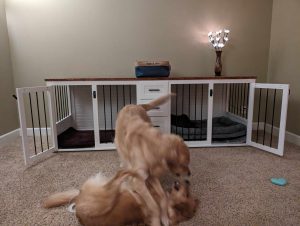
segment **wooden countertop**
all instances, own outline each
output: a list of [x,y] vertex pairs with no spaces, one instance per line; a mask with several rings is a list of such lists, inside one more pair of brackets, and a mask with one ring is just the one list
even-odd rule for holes
[[254,76],[201,76],[181,77],[176,77],[171,76],[169,77],[150,77],[146,78],[126,77],[93,77],[73,78],[48,78],[44,80],[47,81],[130,81],[159,80],[213,80],[234,79],[255,79],[258,77]]

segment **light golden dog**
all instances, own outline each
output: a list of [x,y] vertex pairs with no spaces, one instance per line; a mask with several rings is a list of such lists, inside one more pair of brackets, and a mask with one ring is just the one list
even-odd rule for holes
[[189,163],[190,159],[189,151],[182,138],[173,134],[167,134],[161,133],[159,129],[153,127],[147,112],[166,102],[170,99],[171,94],[161,97],[152,101],[147,104],[137,105],[126,105],[119,113],[116,122],[115,143],[123,166],[126,169],[132,170],[136,172],[146,181],[153,185],[153,189],[158,193],[161,198],[159,204],[157,204],[149,192],[142,193],[149,209],[153,212],[152,225],[155,226],[159,226],[161,221],[165,226],[169,225],[167,214],[167,199],[158,178],[163,174],[169,171],[177,176],[183,176],[190,175]]
[[[129,224],[143,223],[146,224],[150,223],[151,217],[144,199],[137,193],[135,191],[124,185],[123,181],[129,176],[137,177],[137,181],[145,182],[138,176],[131,172],[122,170],[117,173],[115,177],[110,180],[100,175],[92,177],[84,183],[80,191],[76,190],[72,190],[55,194],[49,197],[43,202],[43,206],[46,208],[56,207],[73,202],[75,203],[75,210],[77,218],[82,225],[89,226],[123,226]],[[199,204],[199,201],[191,196],[189,190],[189,183],[183,183],[175,182],[171,192],[167,193],[168,204],[167,209],[170,225],[176,225],[180,222],[185,221],[193,217]],[[159,194],[156,193],[151,184],[148,184],[148,189],[157,202],[160,198]]]

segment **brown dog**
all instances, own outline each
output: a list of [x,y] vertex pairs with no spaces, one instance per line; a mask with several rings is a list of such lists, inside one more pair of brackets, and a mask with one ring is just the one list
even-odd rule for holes
[[151,121],[146,112],[168,101],[171,95],[170,94],[154,100],[147,104],[139,105],[126,105],[119,113],[116,122],[116,126],[115,143],[122,163],[125,168],[137,172],[145,181],[147,180],[152,184],[154,189],[161,197],[159,204],[158,206],[149,192],[144,193],[143,195],[149,208],[153,213],[152,225],[159,226],[161,220],[165,226],[169,225],[167,218],[167,200],[159,180],[156,178],[169,171],[178,176],[183,176],[190,175],[189,163],[190,159],[189,151],[182,138],[173,134],[163,134],[156,128],[151,125]]
[[[74,201],[76,208],[76,215],[81,224],[87,226],[121,226],[129,224],[140,223],[148,224],[151,218],[144,199],[128,187],[124,186],[123,182],[129,175],[136,176],[134,173],[126,171],[119,171],[116,176],[109,180],[100,176],[92,177],[84,183],[80,191],[76,190],[72,190],[55,194],[49,197],[42,203],[45,208],[57,207]],[[167,211],[169,219],[171,225],[176,225],[180,222],[187,220],[194,216],[199,202],[198,200],[190,196],[188,183],[182,184],[176,181],[171,191],[168,195],[167,193],[168,201]],[[148,188],[157,202],[159,200],[160,196],[156,193],[151,184],[148,184]],[[137,179],[144,183],[138,176]]]

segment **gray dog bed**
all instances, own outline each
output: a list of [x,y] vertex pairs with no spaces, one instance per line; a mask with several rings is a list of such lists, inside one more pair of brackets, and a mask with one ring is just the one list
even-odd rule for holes
[[[190,120],[188,116],[183,114],[178,116],[174,115],[171,116],[171,132],[179,135],[182,136],[184,140],[206,140],[207,134],[207,120]],[[234,121],[226,117],[222,116],[223,117],[217,117],[213,118],[212,123],[212,137],[213,141],[221,141],[223,142],[227,140],[232,141],[232,140],[239,141],[244,141],[245,135],[246,137],[247,127],[240,123]]]

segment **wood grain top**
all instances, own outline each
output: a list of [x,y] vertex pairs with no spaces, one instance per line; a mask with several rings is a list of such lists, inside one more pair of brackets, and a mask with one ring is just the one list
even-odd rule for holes
[[46,81],[137,81],[158,80],[214,80],[235,79],[255,79],[258,77],[254,76],[200,76],[180,77],[171,76],[169,77],[150,77],[146,78],[126,77],[93,77],[73,78],[48,78],[44,80]]

